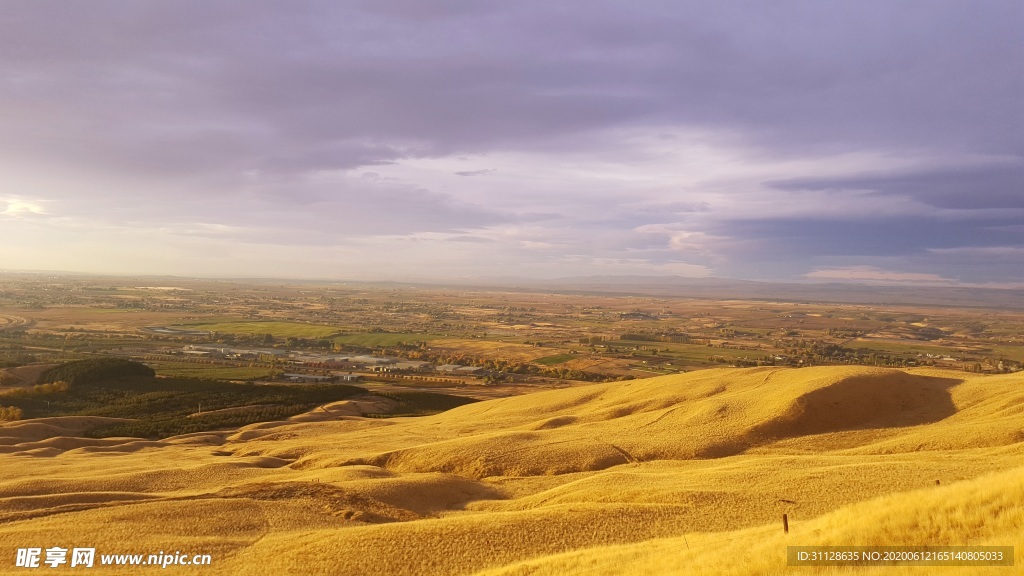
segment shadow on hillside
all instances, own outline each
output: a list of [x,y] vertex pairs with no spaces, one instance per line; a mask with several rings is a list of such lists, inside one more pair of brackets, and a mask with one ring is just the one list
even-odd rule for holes
[[755,446],[789,438],[836,432],[856,430],[909,427],[937,422],[954,415],[957,411],[950,392],[951,388],[961,383],[960,379],[913,375],[900,372],[849,377],[823,388],[805,394],[796,399],[784,414],[754,427],[746,434],[732,442],[709,447],[702,452],[701,457],[714,458],[735,455]]

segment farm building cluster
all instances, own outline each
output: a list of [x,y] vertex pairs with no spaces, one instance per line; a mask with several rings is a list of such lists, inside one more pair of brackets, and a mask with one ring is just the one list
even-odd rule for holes
[[299,352],[270,348],[240,348],[194,345],[189,345],[173,353],[192,357],[225,360],[257,362],[275,362],[284,366],[292,366],[296,369],[313,369],[323,371],[330,371],[330,375],[315,375],[297,372],[286,373],[281,376],[286,380],[300,382],[337,381],[356,381],[361,376],[355,372],[380,374],[399,373],[436,373],[448,375],[481,376],[487,372],[484,368],[454,364],[436,366],[430,362],[371,355],[318,354],[306,352]]

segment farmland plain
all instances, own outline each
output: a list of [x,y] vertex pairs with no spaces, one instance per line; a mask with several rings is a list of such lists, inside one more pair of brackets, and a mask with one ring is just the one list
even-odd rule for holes
[[[219,367],[256,368],[281,374],[283,366],[266,358],[229,366],[171,353],[190,345],[273,349],[302,352],[384,356],[485,367],[497,382],[551,383],[639,377],[720,366],[758,366],[859,365],[893,367],[926,366],[991,373],[1019,369],[1024,361],[1024,312],[1019,310],[748,299],[719,299],[621,294],[536,292],[521,290],[356,284],[297,284],[161,279],[156,287],[145,286],[153,280],[9,275],[0,277],[0,362],[16,363],[18,357],[47,361],[79,359],[95,354],[126,356],[151,362],[170,375]],[[169,363],[188,364],[172,370]]]

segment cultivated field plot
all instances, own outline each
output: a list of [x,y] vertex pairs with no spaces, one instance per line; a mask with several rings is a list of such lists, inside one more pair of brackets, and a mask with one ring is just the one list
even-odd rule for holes
[[178,325],[178,327],[194,330],[247,335],[269,334],[281,338],[291,337],[310,338],[323,338],[339,332],[339,328],[332,326],[327,326],[294,322],[272,321],[224,321],[206,323],[202,322]]
[[178,321],[180,314],[132,309],[121,309],[109,307],[77,306],[55,306],[40,310],[24,310],[24,317],[32,321],[32,328],[37,329],[63,332],[72,331],[87,331],[121,333],[128,332],[133,333],[138,329],[147,325]]
[[551,355],[551,349],[524,344],[478,339],[441,339],[430,342],[429,347],[432,351],[453,354],[463,354],[483,358],[501,359],[517,362],[527,362],[539,358]]
[[962,347],[937,345],[915,341],[892,339],[870,338],[860,338],[854,341],[848,342],[847,347],[885,353],[918,355],[919,354],[929,354],[942,356],[960,354],[964,351]]
[[418,342],[429,342],[443,337],[434,335],[417,333],[358,333],[356,334],[346,334],[333,337],[332,341],[339,344],[369,347],[381,347],[394,346],[400,344],[410,344]]
[[558,354],[535,359],[534,362],[543,365],[548,366],[566,363],[567,362],[576,359],[576,354],[562,353],[564,354]]
[[256,380],[268,377],[273,374],[273,370],[263,366],[256,367],[207,365],[184,362],[147,362],[147,364],[155,370],[158,375],[179,378],[192,378],[226,380]]

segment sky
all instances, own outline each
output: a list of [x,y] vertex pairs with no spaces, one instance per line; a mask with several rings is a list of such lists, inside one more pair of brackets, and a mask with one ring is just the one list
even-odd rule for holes
[[258,1],[189,0],[135,2],[37,0],[0,5],[0,269],[205,276],[377,279],[669,275],[805,282],[859,281],[1024,288],[1024,3],[1018,0],[706,1],[583,0],[494,2],[477,0]]

